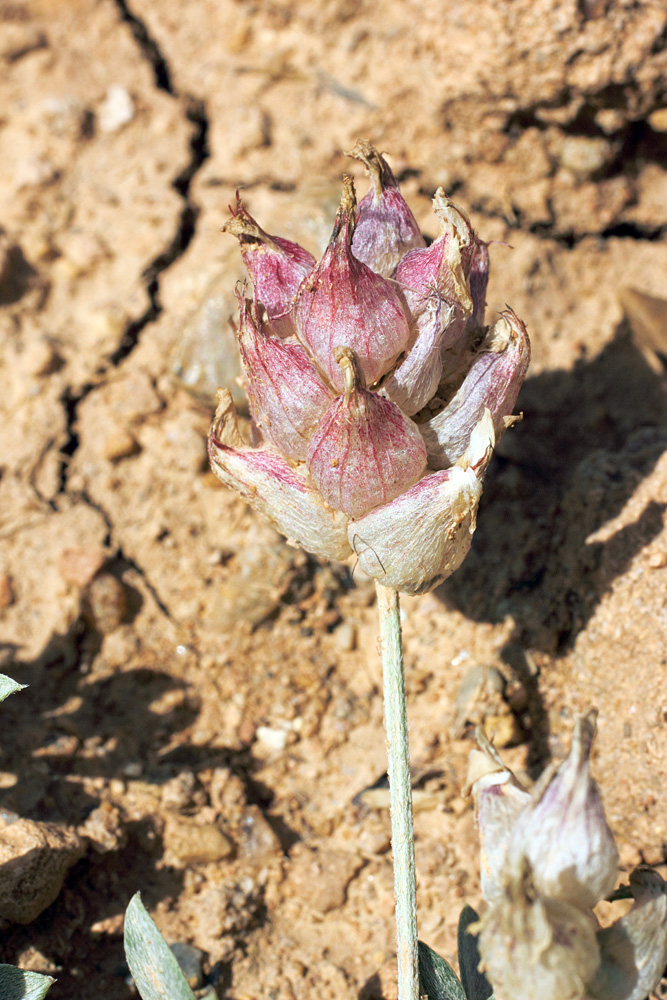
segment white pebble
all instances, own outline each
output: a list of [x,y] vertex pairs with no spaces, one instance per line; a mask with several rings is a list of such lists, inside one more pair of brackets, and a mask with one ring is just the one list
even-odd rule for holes
[[121,85],[112,85],[108,90],[104,101],[101,106],[98,117],[98,123],[101,131],[109,133],[116,132],[133,119],[134,115],[134,105],[131,97],[127,90]]

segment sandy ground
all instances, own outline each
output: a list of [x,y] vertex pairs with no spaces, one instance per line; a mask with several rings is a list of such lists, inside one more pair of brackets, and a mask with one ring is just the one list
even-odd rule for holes
[[[0,637],[3,671],[31,686],[0,709],[0,815],[31,853],[24,881],[0,868],[0,959],[57,976],[52,1000],[131,997],[122,950],[122,911],[137,888],[166,937],[198,948],[192,981],[233,999],[392,998],[392,883],[374,592],[353,566],[327,566],[289,547],[206,471],[205,438],[216,384],[234,384],[237,362],[230,342],[211,330],[211,307],[225,315],[242,269],[234,240],[219,233],[237,186],[265,227],[321,251],[331,225],[342,171],[363,175],[343,154],[362,135],[387,151],[426,234],[436,234],[429,199],[441,183],[469,212],[492,251],[489,317],[508,303],[527,321],[534,360],[518,404],[525,421],[506,435],[489,472],[473,548],[462,569],[435,593],[403,602],[416,814],[420,936],[454,962],[456,924],[462,903],[480,901],[473,816],[461,794],[473,723],[487,719],[515,768],[531,778],[566,753],[574,718],[592,703],[600,709],[595,767],[626,871],[641,860],[660,866],[667,862],[667,529],[667,404],[665,392],[666,308],[623,291],[667,299],[667,13],[661,0],[513,0],[234,2],[230,0],[14,0],[0,5]],[[474,682],[487,666],[503,674],[502,692]]]

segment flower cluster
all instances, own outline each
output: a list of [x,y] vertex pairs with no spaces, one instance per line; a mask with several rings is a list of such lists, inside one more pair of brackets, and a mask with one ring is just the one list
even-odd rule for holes
[[414,595],[433,588],[459,566],[470,546],[483,479],[494,445],[512,420],[511,413],[529,361],[531,347],[523,324],[509,308],[490,329],[483,325],[489,262],[487,245],[476,236],[466,215],[438,189],[433,206],[441,225],[441,235],[428,247],[385,159],[368,142],[359,141],[350,155],[364,161],[371,179],[370,189],[358,206],[352,177],[346,177],[330,241],[319,263],[298,244],[264,232],[239,200],[223,229],[237,237],[252,284],[252,298],[239,290],[240,319],[237,332],[253,424],[252,442],[243,441],[229,391],[221,390],[209,441],[210,461],[217,476],[273,521],[286,537],[315,555],[341,561],[355,551],[362,570],[385,585]]
[[482,894],[490,906],[477,926],[482,963],[497,996],[510,1000],[643,1000],[658,984],[667,963],[667,885],[655,871],[638,869],[630,875],[630,892],[635,901],[631,910],[609,927],[601,930],[591,909],[613,890],[618,872],[618,852],[602,806],[599,790],[589,771],[596,715],[593,710],[577,722],[569,756],[559,768],[548,769],[531,794],[523,788],[480,731],[477,736],[481,750],[471,753],[469,781],[475,804],[480,837]]

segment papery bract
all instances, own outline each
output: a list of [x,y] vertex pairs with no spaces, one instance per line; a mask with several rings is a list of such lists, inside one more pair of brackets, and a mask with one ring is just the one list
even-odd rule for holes
[[488,245],[476,237],[470,267],[469,282],[473,308],[469,323],[474,327],[483,326],[486,301],[486,293],[488,284],[490,263]]
[[232,217],[223,225],[223,231],[231,233],[239,239],[242,255],[252,281],[256,297],[266,310],[272,332],[280,338],[295,334],[291,311],[294,298],[304,278],[312,271],[316,262],[312,255],[298,244],[282,238],[268,235],[244,208],[238,198]]
[[398,296],[392,283],[378,275],[353,255],[351,247],[356,207],[356,200],[351,178],[346,178],[343,194],[330,243],[321,260],[299,289],[294,312],[298,337],[311,353],[317,364],[338,392],[342,392],[345,386],[343,374],[334,357],[335,347],[348,347],[354,351],[366,387],[370,387],[388,370],[408,344],[410,330]]
[[333,398],[332,392],[322,381],[304,349],[300,345],[286,342],[263,332],[256,307],[240,295],[240,310],[239,345],[246,376],[246,388],[254,421],[266,438],[289,459],[305,460],[309,441],[317,425]]
[[418,594],[433,588],[458,568],[469,549],[475,526],[483,475],[491,454],[494,438],[491,420],[488,413],[482,420],[461,463],[445,471],[426,476],[396,499],[353,521],[349,528],[349,538],[363,571],[384,585],[411,594]]
[[530,361],[530,345],[524,325],[512,310],[507,310],[489,333],[473,357],[472,364],[459,389],[441,412],[420,424],[420,429],[425,441],[431,468],[446,468],[456,462],[467,446],[472,428],[476,425],[484,409],[488,408],[492,414],[497,441],[505,430],[507,418],[511,414]]
[[348,154],[364,163],[371,179],[371,187],[359,204],[352,246],[353,254],[377,273],[387,278],[391,276],[396,266],[408,250],[426,245],[416,220],[399,190],[395,177],[383,156],[367,141],[359,140]]
[[667,885],[658,873],[647,869],[637,869],[630,875],[630,886],[635,902],[631,910],[610,926],[597,933],[601,954],[601,962],[596,975],[589,987],[589,995],[596,1000],[642,1000],[657,989],[667,964]]
[[513,832],[513,850],[528,857],[533,869],[533,879],[537,890],[545,896],[567,900],[583,908],[592,907],[613,889],[618,871],[618,851],[606,820],[598,788],[590,773],[590,754],[595,731],[596,712],[591,711],[576,722],[570,755],[553,774],[547,773],[535,789],[531,803],[520,815]]
[[540,897],[534,887],[529,862],[525,861],[505,883],[502,896],[493,903],[479,922],[479,946],[482,959],[482,968],[487,974],[496,995],[511,1000],[582,1000],[586,993],[585,984],[595,975],[600,959],[596,935],[597,924],[594,918],[568,902]]
[[356,517],[394,498],[407,489],[420,477],[426,466],[426,450],[417,427],[396,405],[373,393],[359,387],[352,352],[346,348],[337,348],[334,353],[347,379],[346,392],[331,404],[312,439],[308,450],[307,465],[310,476],[328,504]]
[[347,539],[347,518],[339,511],[333,510],[325,504],[318,492],[310,485],[279,455],[269,450],[246,448],[236,423],[236,417],[231,395],[227,390],[220,390],[218,407],[212,425],[209,440],[209,457],[213,470],[220,480],[235,490],[252,506],[270,519],[287,538],[308,551],[327,559],[344,560],[351,552]]
[[467,787],[473,796],[480,843],[480,870],[482,894],[487,903],[502,897],[507,866],[508,850],[513,844],[513,832],[520,813],[531,801],[530,794],[523,788],[514,775],[503,762],[480,728],[475,735],[480,749],[471,751]]
[[475,235],[466,216],[451,202],[440,187],[433,198],[435,212],[441,221],[442,235],[428,247],[411,251],[404,256],[394,272],[394,277],[401,289],[412,317],[417,320],[434,295],[456,306],[458,314],[457,326],[451,328],[447,339],[441,346],[442,351],[450,346],[462,332],[466,321],[473,311],[473,304],[468,281],[468,276],[475,246]]

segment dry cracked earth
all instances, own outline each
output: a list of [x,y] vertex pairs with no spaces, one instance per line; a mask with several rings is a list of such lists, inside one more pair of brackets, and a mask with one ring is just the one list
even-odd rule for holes
[[238,363],[226,321],[241,268],[235,241],[219,232],[237,188],[265,227],[321,252],[335,211],[341,173],[353,167],[343,154],[361,135],[387,151],[426,235],[436,235],[429,200],[440,184],[467,210],[492,251],[489,317],[508,303],[527,321],[535,358],[517,405],[525,420],[505,436],[489,473],[473,548],[462,569],[436,592],[403,602],[415,804],[420,936],[454,963],[456,921],[463,902],[479,902],[474,823],[462,790],[474,724],[483,723],[527,781],[566,753],[574,718],[592,704],[600,710],[594,768],[621,851],[622,877],[640,860],[663,869],[667,860],[667,528],[667,13],[662,0],[438,0],[302,0],[5,0],[0,6],[0,669],[29,687],[0,708],[0,959],[56,976],[52,1000],[127,1000],[133,993],[122,951],[123,908],[137,889],[169,942],[178,942],[194,986],[234,1000],[393,999],[392,874],[374,593],[353,565],[325,565],[291,548],[206,470],[205,436],[218,383],[237,390]]

